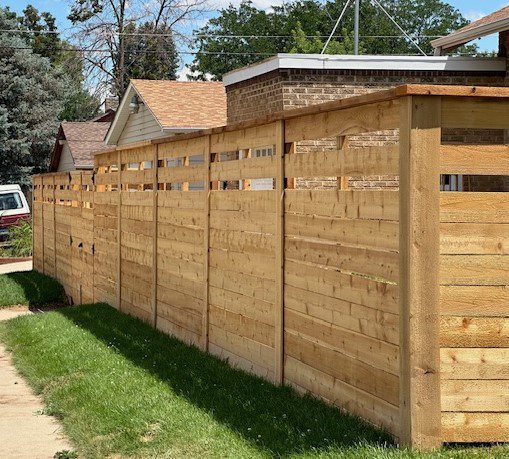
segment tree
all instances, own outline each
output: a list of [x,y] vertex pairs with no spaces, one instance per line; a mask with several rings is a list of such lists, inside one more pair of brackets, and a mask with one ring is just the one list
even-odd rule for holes
[[[176,57],[173,41],[176,37],[183,37],[179,30],[186,24],[200,16],[208,0],[154,0],[150,2],[143,0],[73,0],[69,19],[81,28],[74,38],[78,44],[99,51],[87,54],[86,61],[90,74],[108,88],[112,93],[120,98],[126,88],[133,71],[138,78],[148,78],[152,75],[159,75],[159,68],[165,68],[164,74],[173,77]],[[139,64],[139,59],[133,59],[128,55],[134,51],[139,58],[144,53],[144,60]],[[162,39],[161,32],[167,34],[166,39]],[[171,50],[164,49],[171,42]],[[166,62],[167,57],[171,57],[170,63]],[[141,41],[141,47],[137,46]]]
[[[58,124],[58,118],[63,106],[62,95],[65,87],[60,76],[47,57],[43,57],[33,52],[30,48],[29,43],[19,36],[0,32],[0,183],[18,183],[24,186],[30,186],[30,174],[47,171],[49,156]],[[15,29],[17,24],[5,10],[0,8],[0,30]]]
[[78,121],[88,120],[97,114],[101,102],[85,87],[84,68],[84,58],[82,52],[65,40],[61,39],[57,31],[54,18],[50,13],[44,12],[40,13],[34,6],[28,5],[23,11],[23,15],[17,16],[8,10],[5,15],[19,24],[16,28],[28,31],[19,35],[31,49],[34,53],[47,58],[55,69],[59,79],[64,83],[62,87],[63,109],[59,116],[59,120]]
[[[333,29],[335,23],[347,0],[327,0],[324,4],[318,0],[295,0],[267,11],[257,8],[248,0],[244,0],[238,7],[230,6],[220,11],[219,16],[210,20],[204,27],[196,31],[198,36],[195,42],[198,50],[191,69],[199,79],[204,79],[206,74],[212,74],[214,79],[220,79],[224,73],[259,61],[271,55],[299,49],[303,52],[317,52],[319,42],[324,42]],[[422,49],[428,54],[432,54],[431,36],[442,36],[464,26],[468,22],[458,10],[442,0],[384,0],[383,5],[407,33],[412,36]],[[373,5],[372,0],[362,0],[360,13],[361,19],[362,52],[366,54],[415,54],[420,52],[407,38],[400,37],[401,33],[383,11]],[[342,47],[328,49],[327,53],[351,53],[351,34],[353,30],[353,8],[350,8],[342,19],[340,33],[334,37],[334,42],[343,43]],[[460,49],[471,53],[477,51],[473,45]]]
[[[294,44],[289,53],[315,54],[319,54],[324,48],[326,41],[319,37],[318,33],[313,37],[307,37],[299,21],[298,20],[296,29],[292,31],[293,42]],[[328,54],[353,54],[354,48],[354,41],[352,37],[348,35],[346,30],[342,28],[342,33],[341,40],[330,40],[324,52]],[[360,44],[360,50],[362,50],[362,46]]]

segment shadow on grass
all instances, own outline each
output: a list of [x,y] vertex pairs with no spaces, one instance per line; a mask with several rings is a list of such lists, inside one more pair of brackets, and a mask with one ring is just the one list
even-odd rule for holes
[[0,306],[25,305],[32,307],[37,307],[46,306],[51,307],[65,305],[66,299],[64,289],[58,281],[50,277],[35,271],[21,271],[0,275]]
[[357,419],[341,412],[312,397],[301,397],[289,387],[277,387],[258,378],[230,367],[223,361],[177,341],[134,318],[125,315],[106,305],[89,305],[81,307],[64,308],[57,312],[89,332],[107,345],[113,343],[118,351],[137,366],[152,374],[171,388],[174,393],[186,399],[261,449],[274,456],[286,456],[294,453],[325,451],[331,448],[349,448],[360,444],[379,445],[391,445],[390,437]]

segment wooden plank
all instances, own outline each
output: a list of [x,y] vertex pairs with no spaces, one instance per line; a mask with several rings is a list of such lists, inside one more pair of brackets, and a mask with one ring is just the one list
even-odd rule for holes
[[285,264],[285,284],[300,288],[324,295],[392,313],[398,313],[398,286],[372,280],[365,277],[352,275],[338,272],[332,269],[328,269],[287,260]]
[[285,331],[291,331],[312,341],[321,345],[326,345],[331,348],[374,367],[395,375],[399,375],[399,350],[397,345],[392,344],[368,336],[364,334],[348,330],[330,323],[290,309],[286,309],[284,318],[285,324]]
[[338,299],[301,289],[286,284],[285,289],[285,310],[293,310],[327,322],[343,328],[394,344],[399,345],[399,323],[397,315]]
[[501,192],[440,192],[440,222],[446,222],[457,223],[461,222],[484,223],[509,223],[509,197],[507,193]]
[[220,153],[232,151],[236,151],[244,149],[274,145],[276,141],[274,124],[272,123],[241,129],[212,134],[210,139],[211,145],[210,149],[211,153]]
[[509,317],[509,288],[506,286],[440,286],[440,312],[442,316],[497,317]]
[[509,254],[509,224],[485,223],[440,223],[440,254],[471,254],[482,255]]
[[445,380],[441,382],[442,402],[442,411],[451,412],[507,412],[509,405],[509,380]]
[[444,99],[442,110],[442,127],[447,128],[482,129],[506,129],[509,124],[509,100],[505,100],[501,99],[495,100],[488,98],[473,98],[449,97]]
[[391,146],[354,148],[332,151],[322,151],[289,155],[286,160],[285,169],[285,176],[290,177],[352,176],[391,175],[397,175],[399,170],[399,146]]
[[285,201],[285,212],[309,215],[319,215],[327,217],[375,220],[398,220],[399,210],[399,191],[370,191],[348,190],[287,190]]
[[203,165],[190,165],[188,166],[159,168],[159,183],[171,183],[194,182],[203,182],[206,178],[206,171]]
[[397,376],[383,371],[328,347],[319,345],[307,339],[292,332],[286,331],[285,336],[285,343],[286,355],[348,384],[375,396],[396,406],[398,405],[399,382]]
[[382,400],[364,391],[331,376],[291,357],[287,357],[285,363],[285,381],[298,389],[301,388],[315,396],[319,396],[329,403],[360,417],[377,426],[384,428],[395,435],[398,433],[399,411],[397,407]]
[[448,442],[489,443],[492,442],[509,442],[509,413],[504,413],[443,413],[442,418],[442,431],[443,441]]
[[438,185],[441,133],[441,98],[416,97],[401,99],[400,152],[400,278],[399,283],[401,370],[400,400],[401,416],[401,429],[400,440],[402,444],[427,449],[441,445],[439,330],[438,322],[439,316],[439,189]]
[[509,285],[509,256],[505,255],[440,255],[440,285]]
[[217,180],[221,181],[268,178],[275,177],[277,165],[277,160],[276,156],[269,156],[267,157],[245,158],[246,159],[233,160],[211,163],[211,180],[213,181]]
[[463,379],[475,380],[479,379],[486,380],[509,380],[509,348],[445,348],[443,347],[440,352],[441,364],[441,380],[454,379],[465,380]]
[[158,143],[158,157],[160,160],[170,158],[201,155],[205,154],[208,149],[209,136],[201,135],[193,138],[181,140],[174,137],[164,139],[164,141]]
[[162,207],[203,210],[204,208],[207,191],[196,191],[194,190],[186,192],[177,190],[166,191],[158,190],[158,205]]
[[285,138],[286,142],[290,142],[334,137],[340,135],[347,135],[394,129],[398,127],[399,114],[397,101],[387,101],[331,111],[317,113],[316,108],[314,113],[300,116],[286,120],[285,125]]
[[115,305],[120,312],[122,309],[122,300],[121,296],[122,276],[121,272],[122,270],[122,239],[121,235],[122,229],[122,188],[121,177],[122,173],[121,164],[121,152],[120,149],[117,153],[117,163],[118,167],[117,180],[117,191],[116,193],[118,198],[117,203],[117,252],[116,256],[117,266],[117,273],[116,280],[117,284],[116,299],[117,303]]
[[239,252],[260,254],[262,253],[272,257],[275,253],[275,237],[271,235],[260,233],[251,233],[242,231],[222,230],[214,228],[210,230],[210,248],[229,250]]
[[275,270],[274,266],[275,262],[275,257],[269,257],[264,254],[254,254],[219,250],[210,248],[209,252],[210,256],[209,261],[210,266],[223,269],[234,269],[242,273],[259,277],[265,279],[274,279],[275,274]]
[[206,173],[204,184],[204,226],[203,249],[204,281],[203,294],[204,302],[202,316],[202,328],[201,332],[202,336],[202,341],[201,346],[203,350],[208,351],[209,347],[209,307],[210,261],[209,257],[210,241],[210,216],[211,164],[211,140],[210,136],[207,136],[207,143],[205,153],[204,166]]
[[275,234],[275,222],[270,213],[263,212],[249,211],[244,212],[232,211],[212,210],[210,216],[210,229],[228,230],[243,231],[261,233],[266,233]]
[[152,326],[157,329],[157,320],[158,314],[157,310],[158,306],[157,302],[158,282],[158,268],[157,264],[158,258],[157,254],[158,252],[158,204],[158,176],[159,172],[158,163],[158,145],[152,146],[153,154],[151,161],[152,161],[152,167],[154,171],[153,175],[152,192],[153,202],[152,221],[153,225],[152,240]]
[[399,249],[399,224],[396,222],[389,222],[377,220],[364,220],[336,219],[327,217],[302,215],[294,215],[286,213],[285,218],[285,232],[286,236],[297,236],[316,239],[334,241],[341,244],[358,246],[380,250],[394,251]]
[[276,206],[276,194],[275,190],[251,190],[247,191],[235,190],[224,190],[217,192],[211,192],[210,205],[211,210],[253,212],[275,212]]
[[275,265],[274,269],[275,273],[274,324],[274,346],[275,348],[274,381],[278,386],[284,383],[284,332],[285,328],[284,319],[284,274],[285,252],[285,230],[284,226],[285,208],[284,200],[285,196],[285,121],[278,121],[275,127],[276,132],[275,151],[275,183],[276,199],[275,222]]
[[205,220],[203,212],[196,211],[195,209],[180,209],[160,207],[158,210],[158,218],[159,222],[177,226],[197,227],[204,228]]
[[173,304],[169,305],[162,302],[158,302],[158,319],[162,318],[178,326],[183,329],[193,333],[198,336],[201,336],[202,326],[202,319],[201,315],[194,314],[174,306]]
[[159,330],[184,342],[188,344],[198,346],[201,338],[197,335],[161,317],[158,317],[158,330]]
[[327,241],[317,241],[292,238],[286,238],[285,243],[285,258],[302,262],[312,263],[324,266],[336,268],[341,271],[368,275],[393,282],[397,282],[398,278],[398,269],[399,257],[397,252],[389,252],[343,245]]
[[440,170],[441,174],[458,174],[481,175],[509,175],[509,145],[441,145],[441,161]]
[[503,317],[474,317],[446,316],[440,318],[440,343],[442,347],[460,347],[473,348],[477,347],[490,348],[505,348],[509,347],[509,318]]

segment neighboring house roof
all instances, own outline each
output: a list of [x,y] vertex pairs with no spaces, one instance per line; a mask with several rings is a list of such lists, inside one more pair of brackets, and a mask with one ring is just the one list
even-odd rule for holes
[[205,82],[162,80],[142,80],[132,79],[123,97],[106,138],[106,144],[111,145],[116,144],[129,117],[130,111],[130,104],[133,96],[137,95],[152,114],[161,128],[162,132],[174,133],[198,130],[225,125],[227,117],[226,112],[226,97],[224,85],[220,82]]
[[431,41],[432,46],[438,51],[445,50],[449,50],[465,44],[475,39],[488,35],[509,30],[509,5],[503,8],[478,20],[473,22],[462,28],[444,37]]
[[343,55],[299,54],[279,54],[255,64],[226,73],[223,77],[223,83],[227,86],[276,70],[281,69],[342,70],[382,70],[405,71],[422,71],[505,72],[506,68],[506,59],[441,56],[395,56],[373,55]]
[[77,169],[89,169],[93,168],[94,162],[92,153],[99,150],[105,149],[104,139],[110,125],[110,122],[98,121],[90,121],[86,122],[62,122],[59,128],[51,159],[50,167],[50,171],[56,171],[59,164],[64,142],[67,142],[74,164]]

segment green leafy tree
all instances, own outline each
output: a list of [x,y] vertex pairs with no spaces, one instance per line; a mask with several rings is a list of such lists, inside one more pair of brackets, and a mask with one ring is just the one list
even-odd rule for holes
[[[30,174],[47,171],[49,156],[63,106],[64,83],[49,59],[33,52],[24,39],[16,35],[0,32],[0,184],[11,183],[18,183],[25,187],[30,185]],[[4,9],[0,9],[0,29],[15,29],[17,24]]]
[[[312,37],[307,37],[299,21],[297,22],[297,26],[295,30],[292,31],[293,45],[289,52],[291,53],[314,54],[319,54],[324,48],[326,42],[327,41],[316,35]],[[348,35],[346,30],[342,28],[342,35],[341,40],[330,40],[324,52],[328,54],[353,54],[354,50],[354,41],[352,37]],[[362,46],[360,43],[360,50],[362,50]]]
[[32,49],[34,53],[47,58],[51,63],[63,83],[63,109],[58,119],[70,121],[81,121],[89,119],[97,114],[100,104],[98,98],[93,96],[85,86],[84,69],[84,56],[79,50],[67,41],[60,38],[56,28],[55,19],[50,13],[44,12],[40,13],[34,6],[28,5],[23,11],[22,15],[18,16],[7,11],[6,16],[17,21],[19,29],[30,32],[19,34]]
[[[335,23],[345,5],[346,0],[329,0],[324,3],[317,0],[296,0],[266,11],[255,7],[250,1],[243,1],[237,8],[231,5],[220,11],[219,16],[210,20],[204,27],[197,31],[198,37],[195,43],[198,49],[191,70],[202,80],[208,73],[215,79],[220,79],[223,74],[245,65],[252,64],[279,52],[318,52],[319,42],[323,42],[333,29]],[[427,54],[432,54],[431,37],[445,35],[469,23],[457,9],[442,0],[384,0],[384,7]],[[400,37],[401,33],[387,15],[367,0],[361,2],[360,18],[360,33],[362,37],[362,52],[366,54],[415,54],[420,52],[407,38]],[[351,33],[354,27],[353,8],[349,8],[342,20],[340,33],[333,38],[336,43],[327,48],[327,53],[352,53]],[[476,47],[471,45],[458,51],[471,53],[476,51]]]

